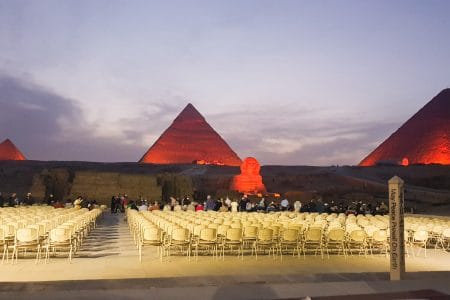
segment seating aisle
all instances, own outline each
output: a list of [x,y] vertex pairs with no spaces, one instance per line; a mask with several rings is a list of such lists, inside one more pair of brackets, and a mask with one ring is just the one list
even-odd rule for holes
[[105,212],[102,217],[98,222],[96,229],[92,231],[86,239],[76,257],[79,258],[96,258],[116,256],[136,256],[137,251],[135,245],[134,245],[132,236],[130,235],[128,226],[124,218],[125,218],[124,214],[110,214],[109,212]]

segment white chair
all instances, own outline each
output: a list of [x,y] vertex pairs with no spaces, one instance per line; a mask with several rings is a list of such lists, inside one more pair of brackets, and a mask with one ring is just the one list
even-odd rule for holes
[[15,238],[12,258],[17,262],[18,258],[18,254],[20,250],[24,250],[24,254],[28,250],[36,250],[36,255],[35,264],[39,261],[40,258],[41,246],[37,229],[31,228],[22,228],[17,230]]
[[48,263],[51,252],[55,254],[57,250],[61,250],[68,249],[68,259],[70,263],[72,260],[73,248],[74,248],[73,244],[73,240],[71,234],[69,230],[65,228],[55,228],[50,231],[47,242],[44,246],[45,250],[46,250],[45,255],[45,262]]
[[142,259],[142,250],[144,246],[153,246],[157,247],[158,254],[161,262],[162,261],[163,255],[162,247],[163,245],[163,232],[159,228],[151,226],[147,226],[142,229],[142,234],[140,237],[139,245],[138,249],[139,253],[139,260],[141,263]]

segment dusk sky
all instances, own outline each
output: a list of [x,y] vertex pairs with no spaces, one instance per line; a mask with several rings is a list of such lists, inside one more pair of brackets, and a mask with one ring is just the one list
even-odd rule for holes
[[201,112],[209,123],[241,157],[254,156],[263,164],[315,165],[356,164],[439,92],[450,85],[450,1],[213,1],[34,1],[0,0],[0,142],[9,137],[30,160],[138,161],[189,101]]

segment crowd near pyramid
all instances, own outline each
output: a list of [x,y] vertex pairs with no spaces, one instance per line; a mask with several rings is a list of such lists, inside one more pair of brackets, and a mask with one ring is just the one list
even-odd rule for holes
[[202,115],[197,110],[193,105],[189,103],[144,155],[139,162],[144,163],[167,164],[178,164],[198,162],[209,164],[214,164],[234,166],[239,166],[242,162],[238,156],[214,129],[210,126]]
[[394,162],[405,165],[412,164],[442,164],[446,165],[450,164],[450,89],[445,89],[437,95],[372,152],[360,162],[359,166],[371,166],[385,162]]
[[15,145],[15,144],[8,139],[5,139],[0,145],[0,160],[26,160],[25,156],[22,153]]

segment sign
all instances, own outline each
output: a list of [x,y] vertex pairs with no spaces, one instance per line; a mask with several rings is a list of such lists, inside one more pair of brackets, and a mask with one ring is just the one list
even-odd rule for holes
[[396,175],[388,181],[389,189],[389,212],[390,234],[390,280],[400,280],[403,278],[405,271],[405,260],[404,237],[404,181]]

